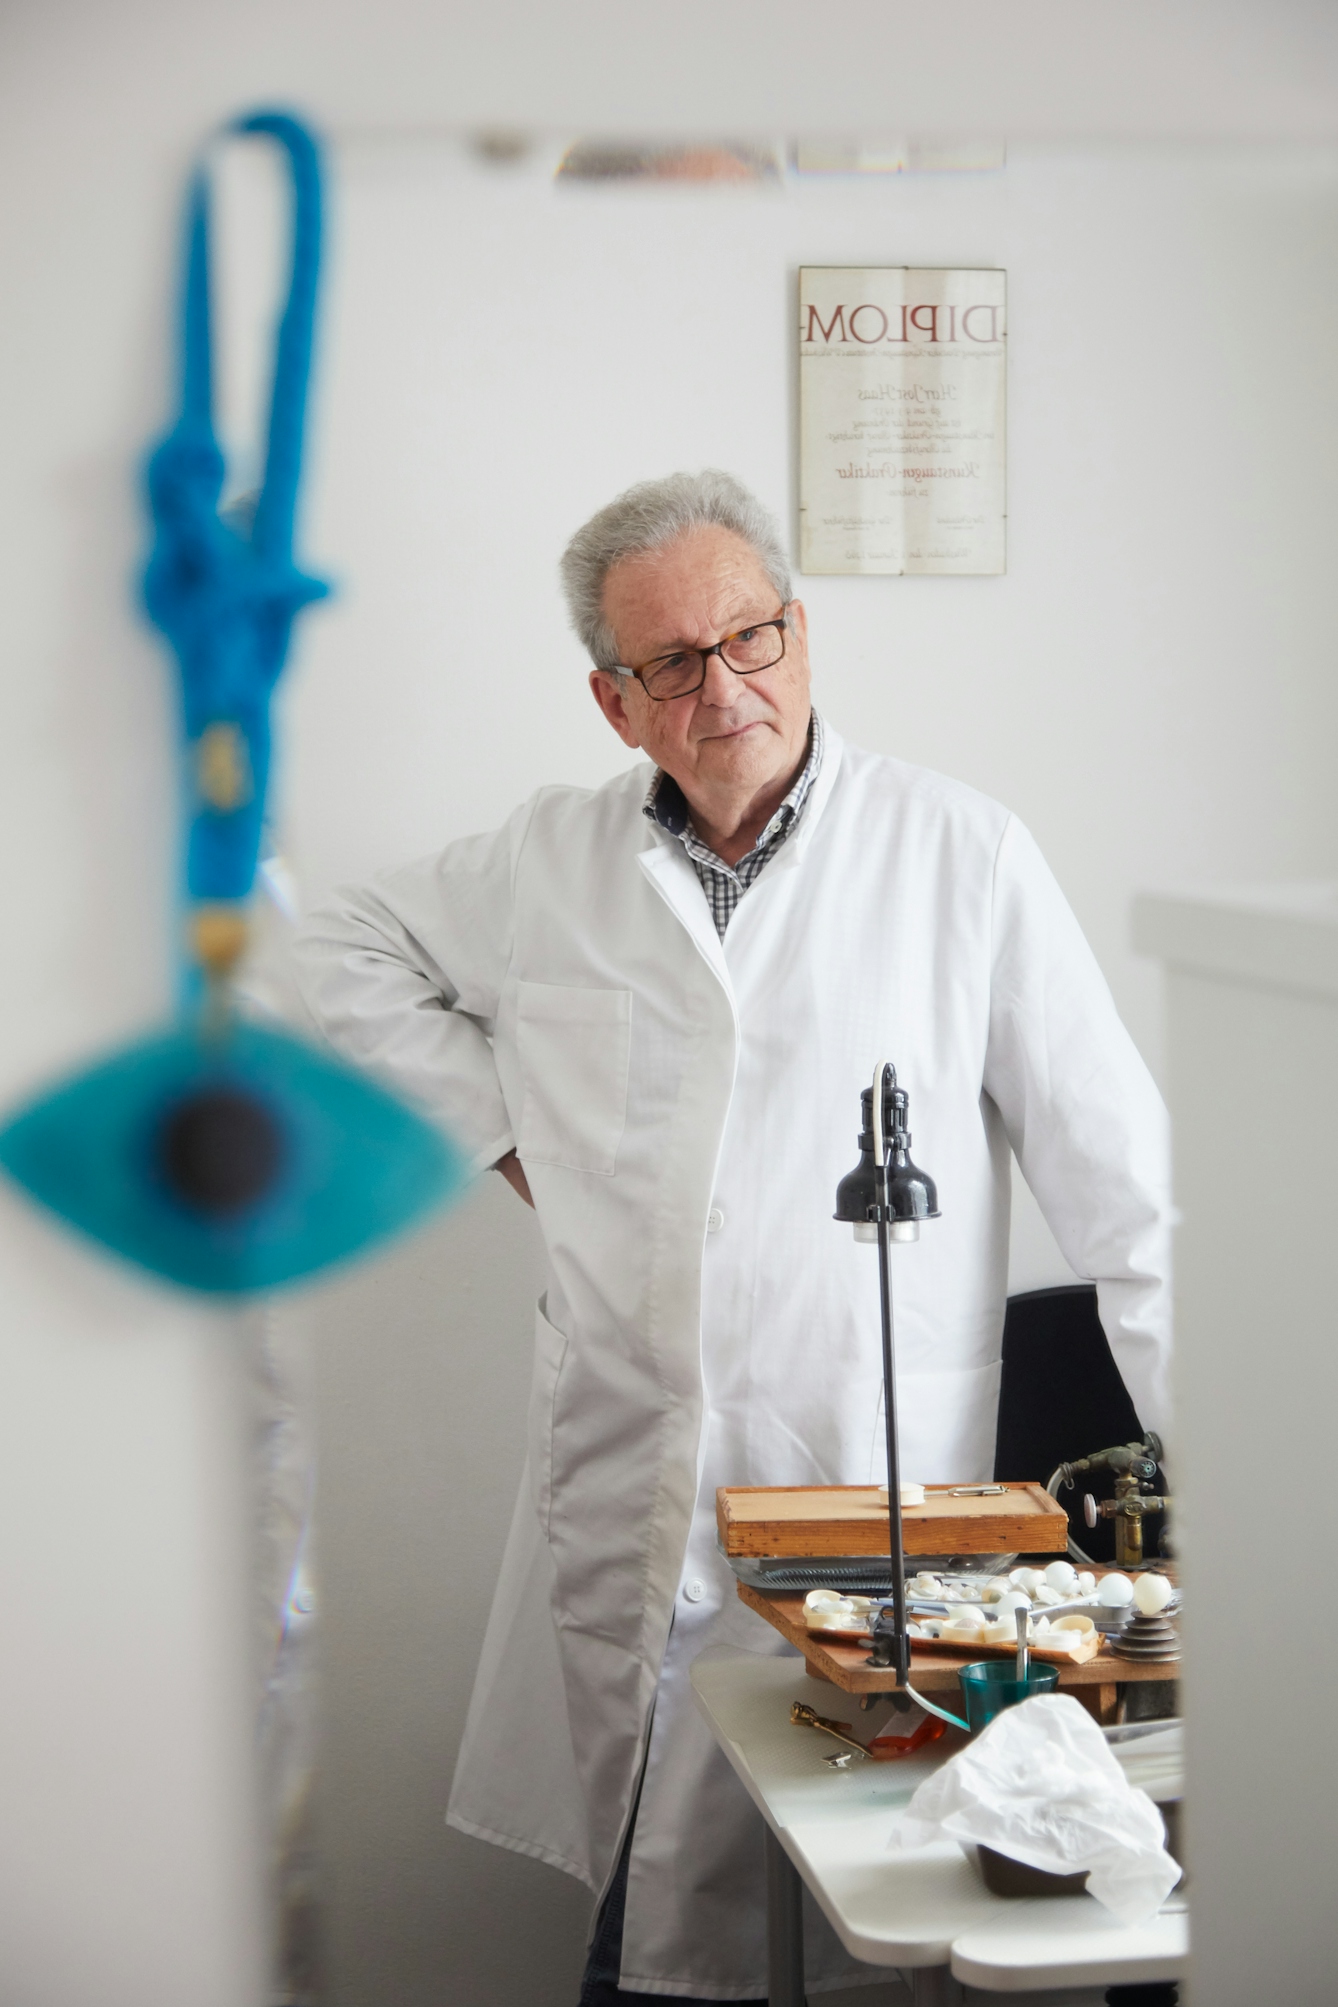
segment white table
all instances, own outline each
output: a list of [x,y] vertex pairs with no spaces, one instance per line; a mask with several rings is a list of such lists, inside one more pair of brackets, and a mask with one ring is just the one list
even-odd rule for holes
[[960,1998],[955,1981],[1002,1993],[1157,1981],[1183,1977],[1188,1961],[1188,1921],[1183,1900],[1174,1896],[1147,1925],[1124,1927],[1090,1895],[1005,1900],[988,1893],[975,1865],[956,1844],[940,1843],[913,1850],[889,1850],[888,1837],[916,1787],[944,1759],[940,1749],[896,1763],[860,1761],[836,1771],[823,1760],[839,1748],[830,1738],[791,1725],[790,1703],[801,1698],[830,1718],[855,1720],[857,1737],[867,1740],[870,1723],[837,1688],[808,1678],[801,1659],[719,1648],[700,1656],[690,1671],[696,1702],[766,1823],[771,2007],[804,2007],[800,1878],[809,1888],[850,1954],[871,1964],[900,1968],[912,1974],[916,2007],[931,2007]]

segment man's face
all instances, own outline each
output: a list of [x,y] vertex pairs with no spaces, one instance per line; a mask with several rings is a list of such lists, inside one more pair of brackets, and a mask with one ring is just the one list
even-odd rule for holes
[[[697,692],[666,702],[653,702],[634,679],[621,688],[614,677],[596,670],[589,679],[600,707],[626,745],[642,749],[681,785],[690,802],[697,796],[746,802],[793,772],[802,763],[810,718],[809,669],[804,612],[799,602],[791,602],[784,657],[775,666],[741,678],[714,655],[706,663],[706,680]],[[691,531],[664,547],[619,562],[606,575],[603,613],[616,638],[620,662],[637,667],[681,647],[704,648],[753,622],[774,619],[780,611],[777,593],[752,547],[734,532],[714,526]]]

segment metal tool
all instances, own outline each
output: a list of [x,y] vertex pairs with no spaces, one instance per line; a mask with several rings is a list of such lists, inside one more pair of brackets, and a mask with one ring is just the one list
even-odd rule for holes
[[1016,1676],[1018,1683],[1026,1683],[1028,1676],[1028,1662],[1029,1658],[1028,1639],[1029,1611],[1022,1606],[1015,1610],[1016,1635],[1017,1639]]
[[819,1716],[812,1707],[801,1701],[794,1701],[791,1710],[790,1719],[793,1724],[812,1728],[830,1736],[843,1745],[847,1761],[852,1754],[866,1759],[871,1752],[852,1736],[852,1724],[832,1720]]
[[[1046,1488],[1056,1498],[1061,1486],[1072,1490],[1076,1476],[1105,1469],[1116,1473],[1114,1498],[1099,1501],[1090,1493],[1084,1496],[1084,1519],[1093,1531],[1101,1518],[1114,1520],[1116,1566],[1126,1570],[1145,1567],[1143,1520],[1146,1515],[1168,1513],[1173,1503],[1169,1495],[1153,1495],[1152,1487],[1163,1446],[1157,1434],[1149,1432],[1142,1440],[1119,1445],[1057,1467]],[[1091,1558],[1070,1538],[1069,1555],[1090,1565]]]

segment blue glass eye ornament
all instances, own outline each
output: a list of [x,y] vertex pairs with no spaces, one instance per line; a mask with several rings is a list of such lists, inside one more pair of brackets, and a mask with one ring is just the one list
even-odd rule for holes
[[320,257],[322,180],[312,135],[287,113],[265,111],[237,120],[232,131],[270,136],[286,151],[294,193],[292,277],[278,333],[263,483],[249,525],[218,513],[226,470],[213,422],[208,185],[202,169],[192,177],[188,201],[180,414],[148,462],[148,494],[157,537],[144,579],[145,608],[171,644],[180,672],[186,781],[184,1010],[180,1024],[119,1050],[34,1099],[0,1128],[0,1165],[45,1207],[113,1252],[188,1289],[233,1295],[268,1289],[322,1269],[405,1227],[464,1186],[465,1161],[447,1137],[366,1077],[285,1032],[239,1017],[233,979],[249,939],[248,910],[259,856],[270,764],[270,698],[287,656],[294,617],[328,589],[294,567],[292,550]]

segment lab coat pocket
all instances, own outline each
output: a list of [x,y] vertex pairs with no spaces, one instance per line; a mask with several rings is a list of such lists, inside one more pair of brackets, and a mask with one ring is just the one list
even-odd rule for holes
[[552,1506],[554,1415],[559,1383],[569,1341],[546,1317],[546,1292],[536,1304],[536,1341],[528,1420],[529,1464],[534,1508],[545,1538],[549,1537]]
[[518,986],[516,1038],[524,1094],[516,1144],[521,1161],[611,1176],[625,1125],[630,1061],[631,991],[562,986],[521,981]]

